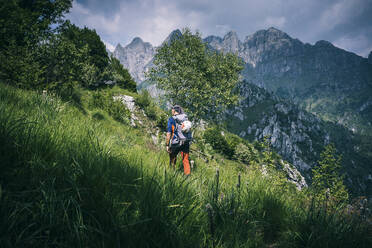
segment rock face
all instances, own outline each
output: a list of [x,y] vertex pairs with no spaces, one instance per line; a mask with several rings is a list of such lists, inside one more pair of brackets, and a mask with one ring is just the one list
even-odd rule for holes
[[[314,165],[314,158],[319,156],[320,149],[330,141],[326,138],[330,135],[325,130],[321,128],[321,121],[313,115],[303,111],[294,105],[284,101],[280,101],[278,98],[264,90],[252,84],[245,83],[241,85],[241,91],[242,99],[238,106],[229,110],[226,117],[228,129],[242,137],[249,140],[261,140],[265,137],[269,138],[270,143],[281,156],[295,165],[301,172],[306,174]],[[317,144],[314,144],[313,136],[317,137]]]
[[[372,172],[365,164],[368,160],[359,152],[358,143],[352,133],[342,126],[337,124],[324,122],[314,115],[300,108],[292,102],[282,99],[260,87],[248,82],[244,82],[240,85],[241,99],[239,104],[233,107],[226,112],[225,121],[227,129],[243,138],[252,141],[268,138],[271,145],[284,159],[294,165],[309,182],[312,168],[316,165],[319,160],[325,145],[331,143],[335,144],[338,153],[342,155],[343,173],[346,173],[347,181],[348,186],[358,193],[365,194],[372,185],[371,181],[365,176]],[[296,184],[300,183],[300,176],[292,181],[298,180]]]
[[328,41],[318,41],[315,45],[305,44],[298,40],[275,28],[270,28],[266,30],[261,30],[245,38],[241,43],[233,32],[228,33],[223,39],[212,35],[204,40],[209,46],[219,51],[235,53],[245,61],[245,68],[242,74],[246,81],[253,83],[270,91],[281,97],[289,99],[321,118],[337,122],[354,131],[365,134],[371,129],[372,117],[372,106],[362,111],[357,110],[372,100],[372,71],[371,54],[368,60],[355,54],[345,51],[334,46]]
[[114,51],[114,55],[121,63],[124,67],[128,69],[131,75],[136,82],[142,82],[145,78],[144,74],[146,65],[150,63],[153,58],[155,54],[155,49],[151,44],[147,42],[143,42],[141,38],[137,37],[136,36],[130,44],[124,47],[118,44]]
[[121,102],[127,107],[131,114],[130,121],[130,125],[133,127],[137,127],[136,122],[141,125],[142,125],[142,123],[139,119],[135,114],[135,113],[139,111],[135,104],[135,100],[132,96],[122,95],[117,95],[119,96],[114,96],[113,99],[115,101],[119,101]]

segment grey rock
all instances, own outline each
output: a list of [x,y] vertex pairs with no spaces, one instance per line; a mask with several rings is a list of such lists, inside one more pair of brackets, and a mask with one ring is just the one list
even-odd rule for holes
[[177,30],[172,31],[168,37],[167,37],[163,43],[164,44],[170,45],[172,42],[182,36],[182,34],[180,30],[179,29],[175,29]]
[[131,113],[130,124],[132,127],[136,127],[136,122],[141,125],[143,125],[142,124],[141,120],[137,117],[135,113],[139,111],[135,104],[135,100],[133,97],[125,95],[120,95],[116,96],[113,96],[114,101],[119,101],[123,103],[128,109]]
[[113,96],[114,101],[120,100],[118,101],[120,101],[132,112],[136,111],[135,110],[135,101],[133,97],[131,96],[123,95]]
[[284,162],[282,159],[281,161],[280,161],[283,167],[283,171],[285,171],[287,176],[288,180],[296,185],[296,187],[298,190],[302,190],[304,188],[308,187],[308,186],[305,179],[297,169],[289,164]]
[[133,78],[137,83],[141,82],[145,80],[145,71],[149,69],[146,67],[152,60],[155,54],[155,48],[151,44],[147,42],[143,42],[141,38],[137,37],[132,40],[131,43],[124,47],[118,44],[113,54],[121,63],[124,67],[128,69],[129,72]]

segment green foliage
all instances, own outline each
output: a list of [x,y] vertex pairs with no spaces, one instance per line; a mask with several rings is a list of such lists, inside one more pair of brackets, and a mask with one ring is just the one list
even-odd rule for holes
[[129,123],[130,115],[130,111],[126,108],[124,104],[119,101],[117,101],[111,100],[107,106],[106,107],[107,112],[116,120],[120,122],[128,124]]
[[125,69],[118,59],[117,59],[112,56],[111,55],[109,62],[109,66],[107,67],[103,77],[106,80],[111,80],[115,82],[121,88],[126,89],[133,92],[136,92],[136,83],[132,78],[127,69]]
[[44,71],[44,66],[40,61],[39,46],[49,39],[52,34],[51,25],[59,22],[71,6],[72,0],[38,0],[34,1],[20,0],[12,0],[8,1],[2,0],[0,10],[1,21],[0,24],[0,58],[2,62],[0,64],[0,78],[3,82],[23,88],[33,88],[40,85],[44,80],[42,75]]
[[[252,166],[244,170],[238,169],[239,163],[227,160],[218,163],[213,159],[207,164],[192,155],[198,165],[187,178],[175,171],[168,168],[168,156],[163,147],[148,146],[151,141],[146,132],[123,125],[107,117],[101,109],[84,113],[74,106],[48,94],[43,95],[36,92],[19,90],[0,84],[0,220],[0,247],[201,247],[320,247],[371,247],[372,242],[367,223],[352,215],[342,211],[334,212],[325,211],[312,204],[305,192],[283,186],[280,176],[274,173],[265,176]],[[215,172],[216,166],[220,167],[218,177]],[[93,93],[85,89],[84,94]]]
[[109,58],[104,44],[100,38],[97,34],[95,30],[92,30],[86,27],[82,28],[82,29],[71,23],[68,20],[59,27],[59,33],[64,37],[74,43],[77,49],[81,49],[86,46],[88,47],[88,52],[87,63],[93,65],[97,68],[100,73],[102,73],[104,69],[108,66],[109,62]]
[[[88,56],[88,47],[86,46],[80,49],[75,46],[75,44],[61,35],[54,35],[49,41],[49,42],[42,46],[42,63],[45,68],[45,87],[49,90],[56,92],[64,96],[68,97],[78,85],[88,83],[86,80],[91,80],[91,78],[87,77],[87,73],[94,74],[86,71],[90,69],[85,62]],[[82,74],[83,70],[86,73]]]
[[256,150],[252,144],[248,143],[249,144],[239,143],[236,147],[234,152],[234,156],[233,158],[240,162],[247,164],[258,163],[259,159],[259,155],[257,150]]
[[142,90],[140,94],[136,97],[136,103],[139,107],[143,109],[146,115],[151,119],[156,121],[158,127],[164,129],[166,128],[167,120],[167,116],[164,112],[160,107],[156,106],[148,91],[146,90]]
[[106,109],[106,107],[108,104],[108,98],[102,91],[96,90],[97,91],[92,91],[92,93],[89,100],[89,107],[91,108],[95,108]]
[[96,108],[101,109],[105,111],[117,121],[127,124],[129,123],[130,118],[131,114],[129,110],[124,104],[117,100],[113,100],[113,95],[102,90],[97,90],[92,92],[90,97],[89,100],[89,107],[93,109]]
[[214,128],[210,128],[206,129],[203,135],[205,142],[210,144],[214,150],[228,157],[228,158],[232,158],[233,157],[235,148],[233,144],[229,144],[227,140],[223,134],[222,136],[222,130],[217,127],[212,127]]
[[317,199],[322,201],[327,200],[326,198],[330,197],[331,202],[336,203],[347,203],[348,199],[348,193],[344,184],[343,183],[343,178],[340,174],[341,164],[341,156],[336,155],[336,149],[333,144],[328,144],[325,148],[321,155],[321,159],[318,163],[320,164],[313,168],[313,177],[312,188],[315,194]]
[[[4,20],[0,23],[2,35],[0,39],[2,45],[0,49],[0,59],[5,62],[0,64],[0,79],[6,83],[29,89],[46,89],[53,91],[69,100],[74,98],[75,90],[78,86],[94,88],[106,78],[115,81],[120,86],[135,91],[136,85],[127,71],[115,59],[109,60],[105,46],[95,30],[91,30],[86,27],[80,28],[66,20],[62,21],[63,15],[71,6],[71,0],[58,0],[54,1],[46,0],[27,1],[19,0],[6,1],[1,5],[0,14]],[[56,27],[53,31],[51,27]]]
[[160,109],[159,109],[158,113],[156,117],[156,124],[161,130],[165,132],[167,127],[168,117],[168,116],[165,112]]
[[22,88],[26,89],[37,88],[41,86],[44,79],[44,69],[41,64],[36,58],[40,58],[40,51],[33,45],[29,45],[22,47],[17,46],[14,42],[11,42],[6,49],[0,51],[0,59],[3,63],[0,63],[0,78],[2,82]]
[[148,107],[152,102],[151,97],[148,91],[146,90],[142,90],[138,95],[135,100],[136,104],[140,107],[144,109]]
[[216,120],[226,107],[237,102],[238,98],[237,94],[234,90],[239,78],[239,72],[243,69],[242,62],[237,56],[229,53],[225,54],[216,52],[208,49],[201,39],[200,33],[193,34],[189,29],[184,29],[182,36],[175,39],[169,44],[164,44],[158,50],[154,58],[154,67],[147,75],[151,82],[156,82],[160,89],[164,89],[168,99],[184,107],[192,118],[196,120],[202,119],[212,119]]
[[99,80],[100,76],[98,69],[95,65],[86,63],[84,63],[82,67],[82,76],[81,74],[82,85],[86,87],[91,87],[97,84]]

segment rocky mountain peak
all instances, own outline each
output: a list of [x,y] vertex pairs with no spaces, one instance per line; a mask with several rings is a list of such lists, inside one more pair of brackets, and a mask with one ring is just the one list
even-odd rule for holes
[[223,41],[221,37],[213,35],[211,35],[207,37],[203,40],[208,43],[211,42],[221,42]]
[[177,29],[173,31],[169,34],[169,35],[165,40],[163,43],[164,44],[168,44],[168,45],[175,40],[182,36],[182,32],[178,29]]
[[231,52],[236,53],[240,51],[242,47],[242,43],[239,39],[237,33],[234,31],[229,31],[224,37],[222,42],[223,50],[226,52]]
[[273,27],[268,28],[270,29],[264,30],[260,30],[251,35],[247,36],[244,41],[245,44],[246,42],[249,46],[256,45],[262,43],[267,43],[267,42],[271,43],[285,40],[290,42],[293,40],[289,35],[284,32]]
[[220,37],[212,35],[209,36],[202,40],[209,46],[209,47],[214,49],[218,50],[218,51],[222,49],[222,45],[223,39]]
[[368,61],[371,65],[372,63],[372,50],[369,54],[368,59]]
[[143,41],[140,37],[135,37],[128,46],[123,47],[119,44],[115,48],[114,55],[121,63],[124,67],[128,69],[130,73],[136,82],[142,82],[145,78],[144,73],[144,69],[147,64],[151,61],[155,53],[154,47],[149,43]]
[[135,45],[139,44],[144,43],[142,39],[139,37],[135,37],[129,45]]
[[114,51],[125,49],[119,44],[121,43],[118,43]]
[[315,45],[315,46],[320,47],[334,47],[333,44],[328,41],[324,40],[320,40],[316,42]]
[[127,45],[126,48],[136,50],[142,50],[148,48],[152,48],[152,45],[150,43],[146,42],[145,42],[139,37],[135,37],[130,44]]
[[229,31],[224,37],[223,39],[226,40],[239,40],[236,31]]

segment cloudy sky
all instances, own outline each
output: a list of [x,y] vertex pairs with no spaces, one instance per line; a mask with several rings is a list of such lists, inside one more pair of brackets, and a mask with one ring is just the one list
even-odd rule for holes
[[258,30],[275,27],[304,42],[312,44],[319,40],[327,40],[339,47],[366,57],[372,49],[372,0],[103,0],[75,0],[72,8],[67,16],[71,21],[81,27],[86,26],[96,30],[110,50],[119,43],[126,46],[134,37],[140,37],[145,41],[158,45],[166,38],[171,31],[178,28],[189,27],[193,30],[199,30],[204,37],[214,34],[223,37],[228,31],[233,30],[237,32],[241,41],[246,36],[252,34]]

